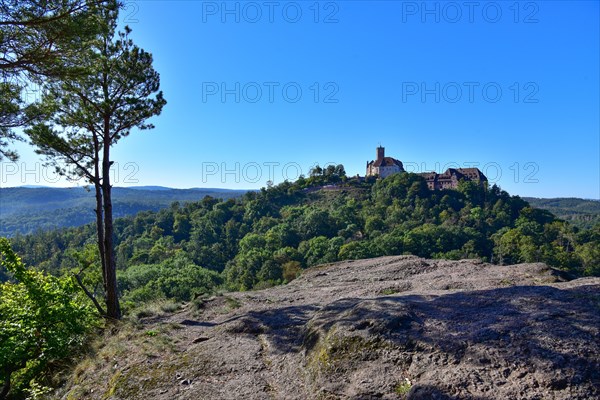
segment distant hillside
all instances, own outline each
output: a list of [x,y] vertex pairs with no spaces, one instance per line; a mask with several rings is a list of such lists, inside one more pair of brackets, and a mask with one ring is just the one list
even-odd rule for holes
[[[0,188],[0,236],[11,237],[18,233],[25,234],[34,232],[38,230],[48,230],[65,227],[80,226],[94,221],[94,215],[95,201],[93,192],[82,188],[17,187],[15,188]],[[197,201],[208,195],[217,198],[226,199],[239,196],[247,191],[239,190],[211,189],[213,188],[175,189],[153,186],[143,187],[125,188],[115,187],[113,191],[114,211],[115,217],[121,217],[135,214],[147,210],[156,211],[169,206],[174,202],[184,202]]]
[[540,198],[525,197],[524,199],[534,207],[547,210],[551,212],[560,219],[566,220],[581,228],[590,228],[594,225],[600,222],[600,201],[596,200],[587,200],[576,198],[552,198],[548,199]]

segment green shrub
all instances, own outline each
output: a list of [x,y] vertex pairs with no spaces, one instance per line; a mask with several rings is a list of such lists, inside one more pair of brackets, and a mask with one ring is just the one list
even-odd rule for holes
[[222,283],[222,278],[218,273],[198,266],[186,258],[181,256],[157,264],[132,266],[125,271],[119,273],[119,284],[123,291],[123,303],[132,306],[160,299],[172,299],[178,301],[190,301],[197,296],[213,292],[216,287]]
[[50,364],[69,357],[75,349],[83,345],[87,332],[96,324],[96,313],[81,295],[79,289],[70,277],[59,278],[26,268],[19,258],[12,250],[7,239],[0,237],[0,263],[10,274],[12,281],[0,284],[0,382],[12,387],[12,393],[25,392],[33,381],[32,390],[39,392],[43,390],[37,381]]
[[302,269],[301,263],[297,261],[289,261],[283,265],[283,278],[286,282],[290,282],[300,276]]

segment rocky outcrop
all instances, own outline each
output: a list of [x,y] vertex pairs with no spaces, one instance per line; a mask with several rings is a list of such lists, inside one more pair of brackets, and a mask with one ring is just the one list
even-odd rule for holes
[[163,352],[148,350],[148,338],[132,340],[123,356],[116,356],[104,367],[96,366],[94,372],[83,371],[60,392],[64,398],[82,396],[101,399],[425,399],[600,399],[600,278],[588,278],[569,281],[560,273],[542,264],[495,266],[472,260],[460,261],[426,260],[409,255],[337,263],[307,270],[302,277],[284,286],[253,292],[231,293],[209,299],[196,311],[192,307],[168,317],[145,321],[141,332],[153,330],[173,345]]

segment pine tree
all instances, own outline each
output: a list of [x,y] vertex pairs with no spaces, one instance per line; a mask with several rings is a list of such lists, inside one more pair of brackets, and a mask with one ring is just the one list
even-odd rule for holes
[[25,130],[39,153],[46,156],[49,164],[55,166],[60,173],[72,179],[84,178],[94,187],[96,199],[97,242],[101,260],[106,298],[106,315],[110,318],[119,319],[121,315],[117,289],[115,256],[113,238],[114,234],[110,170],[112,163],[110,156],[110,148],[136,128],[142,130],[154,128],[147,120],[152,116],[159,115],[166,102],[159,88],[160,80],[159,75],[153,68],[152,55],[137,47],[129,37],[131,31],[127,26],[124,32],[116,32],[118,11],[111,7],[104,9],[104,18],[107,23],[106,29],[100,34],[81,58],[87,73],[73,79],[51,79],[44,87],[45,94],[37,114],[45,116],[44,120]]
[[81,73],[81,69],[72,61],[82,48],[86,48],[88,40],[98,33],[103,22],[99,15],[100,8],[106,6],[106,2],[101,0],[0,0],[0,160],[7,158],[14,161],[18,156],[14,150],[9,149],[9,142],[22,139],[14,129],[26,125],[28,121],[25,111],[30,103],[29,99],[23,99],[22,92],[29,86],[35,86],[49,77],[64,77]]

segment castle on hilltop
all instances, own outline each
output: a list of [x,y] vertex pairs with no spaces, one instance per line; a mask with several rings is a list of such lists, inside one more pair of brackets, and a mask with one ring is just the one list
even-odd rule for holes
[[458,187],[458,183],[462,180],[467,181],[475,181],[481,184],[487,181],[487,177],[477,168],[448,168],[444,173],[439,174],[435,172],[419,173],[417,174],[424,177],[430,190],[455,189]]
[[[445,172],[440,174],[433,172],[417,173],[425,179],[430,190],[452,189],[456,189],[460,180],[469,181],[475,181],[481,184],[487,181],[487,177],[477,168],[448,168]],[[383,178],[393,174],[405,172],[402,162],[394,158],[385,156],[385,148],[381,146],[377,146],[377,159],[366,163],[366,177],[375,176]]]
[[395,173],[405,172],[402,162],[398,160],[391,157],[385,157],[385,148],[381,146],[377,146],[377,159],[371,162],[367,162],[366,171],[366,176],[377,176],[383,178]]

